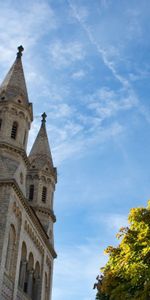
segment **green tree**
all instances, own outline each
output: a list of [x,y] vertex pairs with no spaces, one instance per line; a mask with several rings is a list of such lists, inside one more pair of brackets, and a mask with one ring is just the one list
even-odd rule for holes
[[116,247],[109,246],[105,251],[109,256],[108,262],[106,263],[105,267],[101,269],[102,275],[97,277],[97,283],[93,286],[97,288],[97,292],[96,299],[99,300],[150,300],[150,202],[149,200],[147,208],[132,208],[129,214],[128,219],[129,223],[129,227],[122,227],[117,235],[117,239],[121,239],[120,244]]

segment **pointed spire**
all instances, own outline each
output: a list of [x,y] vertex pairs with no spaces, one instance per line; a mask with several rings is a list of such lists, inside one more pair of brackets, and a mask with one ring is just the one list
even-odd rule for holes
[[49,161],[50,164],[53,168],[53,164],[52,157],[49,145],[49,143],[47,135],[45,123],[46,123],[46,118],[47,116],[45,112],[44,112],[41,117],[42,117],[41,123],[41,127],[34,143],[30,152],[29,157],[30,161],[34,161],[37,160],[37,163],[38,161],[40,166],[43,160],[44,163],[46,161],[44,160]]
[[16,100],[16,97],[21,97],[22,101],[24,104],[28,104],[29,100],[28,99],[28,95],[26,85],[23,68],[21,59],[23,50],[25,49],[21,46],[20,47],[19,45],[16,59],[14,63],[10,69],[0,87],[0,94],[6,94],[6,100]]

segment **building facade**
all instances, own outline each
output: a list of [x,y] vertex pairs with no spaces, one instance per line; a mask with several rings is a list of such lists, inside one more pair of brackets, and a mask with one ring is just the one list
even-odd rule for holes
[[50,149],[46,129],[46,114],[43,112],[41,126],[28,157],[26,151],[30,126],[33,119],[32,105],[29,101],[22,64],[22,55],[23,47],[19,46],[16,59],[5,78],[0,87],[0,300],[47,300],[51,299],[52,280],[53,268],[53,261],[56,257],[56,253],[54,249],[53,226],[56,219],[53,210],[53,197],[57,180],[57,175],[56,168],[54,168]]

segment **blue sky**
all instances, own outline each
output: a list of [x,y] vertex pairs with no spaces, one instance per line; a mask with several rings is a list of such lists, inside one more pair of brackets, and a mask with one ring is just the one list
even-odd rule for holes
[[47,114],[47,129],[55,166],[58,170],[58,183],[55,195],[55,212],[57,216],[57,222],[55,226],[55,247],[59,256],[55,262],[53,289],[53,300],[90,300],[95,299],[95,293],[92,289],[95,278],[100,269],[105,263],[107,258],[102,254],[107,245],[116,244],[115,235],[120,227],[126,224],[129,210],[135,206],[145,206],[150,196],[150,89],[149,81],[150,69],[149,59],[150,55],[150,43],[149,39],[150,25],[149,19],[150,11],[150,2],[145,0],[75,0],[5,1],[0,0],[1,13],[0,24],[0,77],[1,81],[15,59],[16,49],[21,43],[25,49],[23,57],[23,61],[30,101],[33,102],[35,117],[30,134],[29,150],[40,126],[40,115],[45,110]]

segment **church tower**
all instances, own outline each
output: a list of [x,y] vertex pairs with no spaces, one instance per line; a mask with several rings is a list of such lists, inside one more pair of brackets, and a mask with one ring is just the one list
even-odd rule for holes
[[32,105],[29,101],[22,63],[22,53],[24,49],[20,45],[16,59],[5,78],[0,87],[0,300],[51,300],[53,265],[53,261],[56,257],[56,253],[54,249],[53,224],[56,220],[53,210],[53,197],[57,180],[57,175],[56,168],[54,168],[46,130],[46,114],[43,112],[41,127],[28,157],[26,151],[30,126],[33,119]]

